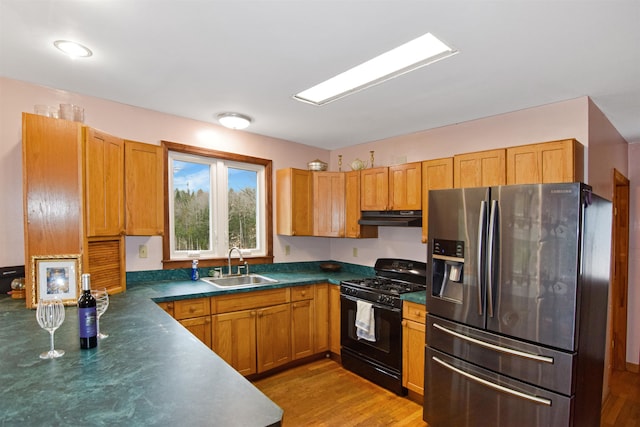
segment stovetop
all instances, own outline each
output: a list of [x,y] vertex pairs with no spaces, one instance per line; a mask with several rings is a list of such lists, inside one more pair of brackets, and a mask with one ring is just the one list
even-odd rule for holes
[[349,285],[391,295],[399,295],[404,293],[420,291],[426,289],[426,284],[413,283],[389,278],[376,276],[376,277],[344,281],[343,283]]

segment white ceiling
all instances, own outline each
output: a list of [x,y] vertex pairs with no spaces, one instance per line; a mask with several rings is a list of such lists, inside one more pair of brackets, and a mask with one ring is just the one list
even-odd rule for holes
[[[255,120],[249,131],[328,149],[342,147],[589,95],[628,142],[640,142],[640,1],[505,0],[499,1],[351,0],[0,0],[0,75],[207,122],[214,122],[218,113],[230,111],[248,114]],[[460,54],[318,108],[293,100],[291,95],[429,31],[459,50]],[[95,54],[89,59],[70,60],[51,46],[55,39],[73,39],[91,48]]]

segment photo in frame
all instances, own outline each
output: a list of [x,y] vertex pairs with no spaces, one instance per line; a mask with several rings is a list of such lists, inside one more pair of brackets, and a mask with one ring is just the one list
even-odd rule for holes
[[81,255],[77,254],[72,255],[60,255],[32,256],[31,261],[31,270],[33,281],[32,306],[37,307],[38,302],[41,298],[45,300],[59,298],[66,305],[76,305],[80,294]]

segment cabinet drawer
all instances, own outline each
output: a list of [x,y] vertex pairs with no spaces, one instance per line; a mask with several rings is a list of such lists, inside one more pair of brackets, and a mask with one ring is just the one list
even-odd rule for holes
[[299,301],[304,300],[313,299],[314,295],[313,290],[313,285],[309,285],[305,286],[297,286],[291,288],[291,301]]
[[210,298],[198,298],[196,299],[180,300],[174,302],[174,318],[179,320],[182,319],[198,317],[208,315],[210,314]]
[[290,297],[289,288],[281,288],[262,291],[254,291],[247,293],[240,293],[221,296],[212,297],[212,307],[215,313],[222,313],[271,306],[290,302]]
[[414,321],[424,324],[426,323],[426,313],[427,315],[426,307],[423,305],[407,301],[403,301],[403,318]]

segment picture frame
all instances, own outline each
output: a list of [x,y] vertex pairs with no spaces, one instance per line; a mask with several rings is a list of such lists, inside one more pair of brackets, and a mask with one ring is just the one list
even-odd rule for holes
[[61,255],[32,256],[31,260],[32,294],[32,306],[37,307],[39,300],[43,299],[47,300],[57,298],[61,299],[64,305],[76,305],[80,294],[81,260],[81,254],[69,254]]

